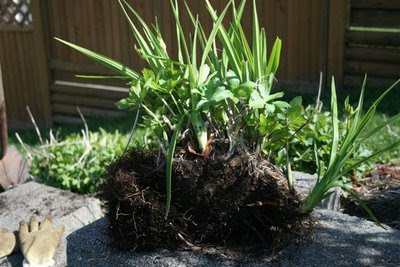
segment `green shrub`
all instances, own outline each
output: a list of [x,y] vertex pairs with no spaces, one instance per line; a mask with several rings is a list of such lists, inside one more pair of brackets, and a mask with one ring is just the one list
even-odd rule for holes
[[[55,137],[50,130],[49,138],[39,145],[33,146],[23,145],[27,156],[31,161],[30,173],[41,182],[48,185],[64,189],[83,194],[96,192],[103,183],[102,175],[105,171],[107,166],[121,155],[128,142],[128,136],[122,134],[118,131],[108,132],[101,128],[97,132],[92,132],[82,130],[82,134],[70,134],[62,139]],[[141,137],[141,140],[138,139],[134,140],[136,146],[145,144],[146,132],[142,131],[137,136]]]

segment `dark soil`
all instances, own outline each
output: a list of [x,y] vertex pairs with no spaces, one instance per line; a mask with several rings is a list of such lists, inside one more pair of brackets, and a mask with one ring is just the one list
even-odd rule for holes
[[208,158],[194,155],[183,149],[176,154],[173,166],[172,203],[169,217],[165,219],[166,184],[165,179],[165,160],[162,156],[158,158],[158,153],[132,151],[110,167],[105,194],[108,205],[108,217],[110,221],[110,233],[113,240],[118,247],[125,250],[152,250],[162,248],[174,249],[183,248],[197,249],[206,246],[224,246],[232,248],[262,244],[264,248],[273,249],[300,233],[309,222],[309,216],[300,216],[298,210],[300,203],[298,196],[289,189],[287,180],[280,170],[258,155],[245,151],[237,151],[229,156],[223,153],[224,149],[215,147],[213,152]]
[[[366,178],[358,180],[353,178],[353,189],[359,194],[361,198],[374,214],[380,222],[400,230],[400,167],[395,165],[378,165],[375,170],[368,174]],[[363,218],[370,219],[367,213],[361,208],[357,202],[352,199],[343,199],[342,204],[345,213]]]

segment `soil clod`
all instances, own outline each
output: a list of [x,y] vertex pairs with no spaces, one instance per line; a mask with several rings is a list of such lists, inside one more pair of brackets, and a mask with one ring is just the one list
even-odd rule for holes
[[165,158],[158,158],[158,153],[144,152],[134,150],[111,166],[107,179],[106,196],[111,237],[119,248],[126,250],[152,250],[162,248],[175,249],[184,247],[195,250],[204,246],[227,246],[232,248],[260,244],[265,248],[272,249],[300,231],[307,216],[301,216],[298,212],[300,201],[297,195],[290,189],[286,178],[279,169],[260,156],[245,150],[232,152],[228,158],[222,149],[214,148],[213,153],[207,157],[200,157],[182,149],[176,153],[173,165],[172,202],[169,217],[165,219],[166,184],[165,179]]

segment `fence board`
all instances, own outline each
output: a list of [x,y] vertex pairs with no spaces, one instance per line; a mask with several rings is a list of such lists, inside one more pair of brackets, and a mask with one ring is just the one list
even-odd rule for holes
[[[107,110],[82,106],[83,107],[79,107],[82,113],[85,117],[93,117],[97,118],[112,117],[116,118],[117,117],[121,117],[127,114],[125,113],[127,112],[115,111]],[[75,105],[55,104],[52,104],[52,106],[55,116],[61,115],[78,116],[80,115],[77,111],[77,106]]]
[[355,9],[351,9],[351,22],[352,26],[376,27],[395,28],[400,27],[400,10],[377,10]]
[[[376,77],[372,76],[368,76],[367,82],[367,86],[370,88],[384,89],[388,87],[393,84],[396,80],[394,79],[389,79]],[[344,78],[344,85],[347,89],[348,88],[360,89],[364,76],[365,75],[352,75],[346,74]]]
[[337,0],[333,1],[329,1],[329,24],[328,47],[328,69],[327,78],[334,74],[338,86],[341,86],[343,82],[343,76],[344,72],[343,68],[344,62],[345,32],[347,20],[347,12],[345,12],[347,9],[347,0]]
[[357,31],[346,31],[346,41],[351,45],[360,45],[377,46],[386,47],[390,46],[393,47],[400,46],[400,33],[382,32],[377,32]]
[[65,94],[53,93],[51,99],[53,104],[63,104],[79,106],[85,106],[89,107],[105,109],[116,110],[115,100],[113,99],[93,98],[93,96],[87,96],[77,95]]
[[345,65],[345,72],[349,74],[360,74],[362,75],[366,73],[370,73],[372,75],[376,77],[385,78],[391,78],[396,77],[396,76],[400,78],[400,66],[399,64],[377,63],[371,62],[351,61],[347,61]]
[[103,98],[112,99],[116,101],[122,99],[128,95],[128,90],[124,88],[109,86],[90,84],[85,84],[70,82],[57,82],[51,86],[51,91],[54,93],[70,94],[74,95],[87,96],[91,96],[94,98]]
[[351,0],[351,6],[356,8],[360,8],[379,9],[400,9],[400,1],[394,0]]
[[348,47],[345,51],[345,55],[347,60],[359,61],[376,62],[391,63],[395,63],[400,64],[400,51],[397,49],[372,48],[372,47]]

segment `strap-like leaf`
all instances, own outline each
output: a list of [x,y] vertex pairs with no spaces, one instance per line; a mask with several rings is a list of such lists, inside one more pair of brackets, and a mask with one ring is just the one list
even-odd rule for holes
[[128,67],[110,58],[82,47],[58,38],[54,38],[58,41],[70,47],[91,58],[101,64],[119,73],[124,76],[126,76],[135,81],[140,79],[140,76],[134,71]]
[[176,145],[182,125],[186,116],[182,115],[179,120],[177,125],[175,127],[173,135],[170,143],[168,149],[167,159],[166,166],[166,182],[167,194],[165,218],[167,218],[170,210],[172,195],[172,167],[175,150]]
[[333,134],[331,148],[330,160],[329,163],[328,168],[332,166],[337,156],[338,145],[339,141],[339,130],[338,113],[337,100],[335,82],[333,77],[332,76],[331,93],[331,114],[332,118]]

